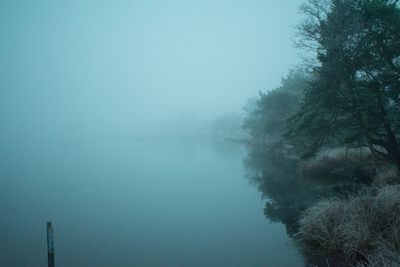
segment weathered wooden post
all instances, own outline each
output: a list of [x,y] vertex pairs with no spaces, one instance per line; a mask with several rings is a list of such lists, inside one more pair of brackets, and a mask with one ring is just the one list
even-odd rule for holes
[[47,242],[48,260],[48,267],[55,267],[54,256],[54,236],[53,227],[51,222],[47,222]]

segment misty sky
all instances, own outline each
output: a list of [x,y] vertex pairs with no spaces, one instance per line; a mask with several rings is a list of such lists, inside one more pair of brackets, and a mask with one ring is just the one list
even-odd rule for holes
[[171,118],[180,114],[188,114],[200,118],[211,118],[225,112],[239,111],[247,98],[254,96],[260,90],[270,89],[278,85],[282,77],[298,62],[298,51],[293,47],[294,27],[300,18],[298,9],[303,1],[295,0],[274,1],[270,0],[178,1],[145,0],[141,1],[41,1],[2,0],[0,4],[0,116],[3,133],[12,134],[17,131],[27,133],[47,129],[51,131],[96,131],[104,129],[117,129],[121,131],[133,131],[149,122]]

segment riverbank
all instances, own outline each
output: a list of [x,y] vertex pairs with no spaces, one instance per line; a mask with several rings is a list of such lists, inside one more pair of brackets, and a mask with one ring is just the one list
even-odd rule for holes
[[377,162],[367,148],[356,148],[352,149],[338,148],[322,151],[312,158],[302,159],[292,154],[290,150],[278,145],[273,148],[261,145],[249,147],[247,156],[244,162],[248,169],[248,177],[251,182],[256,184],[266,200],[264,212],[267,218],[273,222],[282,222],[286,227],[287,232],[294,240],[311,266],[399,266],[400,236],[400,178],[397,173],[396,166],[386,165],[382,162]]
[[300,226],[296,238],[303,249],[314,254],[329,256],[337,256],[341,258],[345,258],[348,263],[357,266],[400,266],[400,185],[386,185],[379,188],[375,187],[367,188],[361,193],[346,199],[335,198],[322,200],[308,209],[303,213],[299,223]]
[[[302,213],[298,222],[299,227],[295,239],[305,253],[331,258],[345,259],[345,265],[360,266],[400,266],[400,178],[395,166],[387,166],[373,169],[368,163],[372,158],[366,150],[360,150],[356,154],[354,150],[345,154],[337,150],[333,153],[326,153],[301,164],[300,172],[314,180],[319,176],[323,183],[352,179],[356,182],[362,182],[354,192],[323,199],[314,204]],[[357,162],[357,158],[364,154],[364,161]]]

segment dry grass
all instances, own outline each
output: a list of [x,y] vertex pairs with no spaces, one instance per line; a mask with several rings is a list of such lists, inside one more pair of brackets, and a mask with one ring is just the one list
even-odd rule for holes
[[366,254],[365,261],[361,262],[356,265],[358,267],[398,267],[400,264],[400,252],[398,251],[394,248],[390,246],[388,246],[384,241],[379,245],[378,245],[376,250],[372,253],[370,253]]
[[389,185],[378,189],[370,189],[350,199],[343,200],[339,199],[331,199],[321,201],[314,206],[306,210],[300,220],[300,225],[297,237],[300,242],[306,250],[323,255],[338,255],[344,256],[351,262],[357,264],[372,266],[400,266],[400,259],[399,255],[400,247],[400,185]]
[[372,161],[372,156],[368,148],[349,149],[343,148],[335,148],[333,149],[325,150],[318,153],[316,156],[301,163],[299,169],[301,176],[314,181],[325,183],[336,183],[339,181],[343,181],[368,179],[368,176],[371,176],[371,170],[368,170],[366,162]]

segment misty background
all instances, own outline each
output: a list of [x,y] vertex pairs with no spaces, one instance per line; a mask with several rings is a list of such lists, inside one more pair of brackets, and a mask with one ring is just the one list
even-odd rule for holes
[[55,229],[55,256],[58,267],[69,266],[228,266],[232,267],[267,266],[400,266],[399,220],[400,188],[400,2],[396,0],[239,0],[170,1],[152,0],[134,1],[70,0],[2,0],[0,7],[0,267],[47,266],[45,225],[50,221]]
[[0,105],[1,135],[6,139],[32,136],[48,138],[52,136],[135,133],[169,126],[173,128],[181,122],[188,128],[187,122],[201,125],[222,115],[239,113],[247,98],[257,95],[258,91],[276,87],[289,68],[299,62],[292,40],[294,36],[293,28],[299,19],[298,8],[303,1],[152,1],[0,1],[0,30],[2,34],[0,45]]
[[263,213],[265,201],[246,175],[247,169],[243,161],[247,152],[241,141],[225,138],[241,130],[243,107],[261,91],[277,87],[290,68],[301,62],[293,45],[294,29],[301,16],[298,9],[303,1],[160,1],[11,1],[0,1],[0,143],[2,148],[0,156],[0,266],[44,266],[47,259],[45,225],[50,220],[55,226],[56,266],[256,266],[268,261],[275,266],[292,266],[303,263],[303,257],[289,245],[290,239],[283,224],[270,224]]

